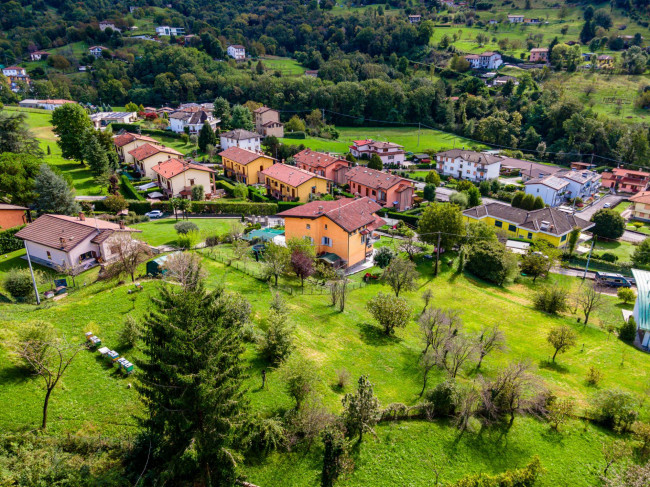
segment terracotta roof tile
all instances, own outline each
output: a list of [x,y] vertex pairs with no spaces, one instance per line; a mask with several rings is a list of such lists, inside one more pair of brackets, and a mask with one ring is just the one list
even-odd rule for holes
[[139,161],[145,159],[154,155],[161,152],[179,156],[183,157],[183,154],[171,148],[157,144],[147,143],[129,152],[135,159]]
[[314,178],[326,179],[308,171],[284,164],[275,164],[270,167],[262,171],[261,174],[277,180],[292,187],[297,187]]
[[127,132],[120,135],[114,136],[114,145],[118,147],[122,147],[135,140],[141,140],[157,144],[157,140],[150,137],[131,133]]
[[364,226],[368,225],[373,229],[377,228],[386,223],[374,214],[383,207],[366,197],[357,199],[346,198],[335,201],[316,201],[295,207],[280,213],[277,215],[287,218],[296,217],[313,219],[325,216],[339,226],[348,232],[354,231]]
[[357,166],[346,173],[345,177],[348,182],[353,182],[374,189],[382,189],[386,190],[398,184],[407,184],[408,186],[412,186],[410,182],[398,176],[389,174],[384,172],[368,168],[364,166]]
[[338,162],[342,164],[349,165],[349,163],[343,159],[319,152],[313,151],[310,149],[306,149],[294,155],[294,159],[296,163],[303,164],[314,168],[327,167]]
[[212,169],[204,166],[187,162],[173,158],[153,166],[153,171],[167,179],[172,178],[188,170],[193,169],[207,172],[214,173]]
[[242,165],[246,165],[262,157],[270,158],[269,156],[237,147],[233,146],[219,153],[222,158],[226,158],[235,162]]

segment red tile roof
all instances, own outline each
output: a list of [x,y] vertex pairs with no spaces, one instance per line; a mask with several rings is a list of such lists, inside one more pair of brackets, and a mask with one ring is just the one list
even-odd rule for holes
[[242,165],[246,165],[256,160],[261,157],[269,157],[269,156],[237,147],[233,146],[219,153],[222,158],[226,158],[235,162]]
[[409,181],[398,176],[393,175],[380,171],[368,168],[364,166],[357,166],[346,173],[345,177],[348,182],[353,182],[374,189],[381,189],[386,190],[398,184],[404,184],[410,186],[412,186]]
[[183,154],[175,150],[162,145],[156,144],[148,143],[128,152],[138,161],[145,159],[154,155],[161,152],[175,155],[183,157]]
[[264,175],[277,180],[292,187],[297,187],[310,180],[313,178],[326,179],[308,171],[284,164],[275,164],[260,173]]
[[210,168],[200,165],[187,162],[173,158],[153,166],[152,170],[168,180],[188,170],[193,169],[212,173],[216,172]]
[[114,145],[118,147],[122,147],[135,140],[141,140],[154,143],[155,145],[157,142],[157,140],[150,137],[145,136],[126,132],[120,135],[114,136]]
[[286,218],[296,217],[316,219],[323,215],[348,232],[354,231],[364,226],[368,225],[372,230],[381,226],[386,223],[374,214],[383,207],[366,197],[357,199],[346,198],[335,201],[315,201],[284,211],[277,215]]
[[0,210],[27,210],[27,208],[25,207],[9,204],[0,203]]
[[294,158],[297,164],[304,164],[313,168],[322,167],[328,167],[336,162],[345,163],[346,166],[350,164],[346,161],[337,157],[334,157],[324,153],[313,151],[309,149],[306,149],[294,155]]
[[650,191],[642,191],[630,197],[629,200],[633,202],[637,202],[645,204],[650,204]]

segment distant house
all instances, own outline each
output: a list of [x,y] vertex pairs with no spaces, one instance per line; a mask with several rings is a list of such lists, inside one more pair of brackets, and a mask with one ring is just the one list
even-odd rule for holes
[[47,59],[48,58],[50,53],[43,51],[38,50],[40,51],[35,51],[30,53],[30,57],[32,61],[39,61],[43,59]]
[[120,160],[127,164],[132,164],[136,161],[129,152],[139,147],[148,143],[157,144],[157,140],[147,136],[127,132],[122,134],[115,136],[113,140],[116,151]]
[[524,21],[524,15],[515,15],[511,14],[507,16],[507,18],[509,23],[523,23]]
[[137,112],[98,112],[90,115],[90,118],[97,130],[107,126],[112,123],[122,123],[127,124],[137,120]]
[[571,169],[578,170],[591,170],[595,168],[597,164],[578,161],[574,161],[576,162],[571,162],[570,165]]
[[548,48],[533,48],[530,52],[529,60],[532,62],[538,62],[548,63]]
[[99,27],[102,32],[106,30],[107,28],[111,28],[114,31],[121,32],[121,29],[117,28],[114,23],[115,22],[107,21],[103,21],[99,22]]
[[408,18],[409,23],[413,24],[418,23],[421,21],[421,15],[417,15],[413,14],[414,15],[409,15]]
[[152,170],[155,174],[155,179],[165,195],[169,198],[181,198],[190,199],[193,186],[203,186],[205,198],[209,200],[214,192],[214,182],[213,180],[214,170],[206,166],[191,163],[174,158],[160,162],[152,167]]
[[284,137],[284,125],[280,121],[279,112],[263,105],[262,107],[255,109],[253,112],[255,119],[255,124],[257,133],[265,137],[269,136],[273,136],[281,138]]
[[599,66],[604,67],[612,67],[614,64],[614,59],[612,56],[608,55],[599,55],[597,58],[598,64]]
[[185,29],[181,27],[159,26],[155,30],[157,35],[162,36],[181,36],[185,34]]
[[567,236],[575,227],[586,230],[594,226],[594,224],[569,213],[561,211],[555,208],[547,208],[531,211],[513,207],[505,204],[494,202],[468,209],[463,211],[463,216],[466,221],[471,222],[482,221],[488,225],[504,231],[510,236],[529,240],[538,239],[546,240],[556,247],[565,247],[567,242]]
[[304,73],[305,76],[311,77],[318,78],[318,70],[306,70]]
[[77,103],[74,101],[63,99],[47,99],[45,100],[38,100],[38,104],[39,108],[52,111],[61,106],[71,103]]
[[125,226],[122,221],[118,224],[95,218],[86,218],[83,212],[76,217],[71,216],[48,214],[41,216],[16,233],[15,237],[23,240],[28,253],[32,261],[42,265],[54,268],[61,266],[80,271],[98,264],[111,261],[118,257],[115,247],[115,238],[122,234],[130,235],[140,231]]
[[102,56],[102,52],[107,49],[106,47],[102,46],[91,46],[88,51],[92,55],[96,58],[98,58]]
[[248,150],[235,146],[231,146],[218,154],[222,159],[222,163],[226,177],[232,178],[239,182],[251,185],[256,184],[264,184],[265,180],[261,172],[270,167],[275,163],[274,159],[262,153]]
[[39,108],[39,100],[33,99],[23,99],[25,100],[21,100],[18,104],[21,108]]
[[623,168],[615,168],[611,171],[601,173],[601,185],[608,188],[612,188],[616,191],[626,193],[638,193],[646,190],[650,181],[650,173],[642,171],[636,171]]
[[481,54],[477,55],[473,54],[467,55],[466,54],[465,59],[469,62],[472,69],[487,69],[491,70],[498,69],[503,63],[500,53],[490,52],[492,51],[486,51]]
[[500,87],[510,82],[515,86],[519,86],[519,82],[517,78],[512,76],[497,76],[490,79],[486,80],[486,85],[494,87]]
[[538,18],[532,18],[528,19],[524,19],[524,23],[528,25],[534,25],[541,24],[541,20]]
[[530,194],[536,197],[539,196],[543,199],[544,203],[552,207],[558,206],[564,202],[569,184],[569,181],[555,176],[548,176],[543,178],[531,179],[524,183],[526,194]]
[[283,164],[274,164],[261,172],[266,186],[268,195],[280,201],[296,201],[305,203],[323,195],[331,193],[331,181],[323,177],[297,167]]
[[156,174],[153,170],[153,167],[161,162],[175,158],[182,158],[183,154],[171,148],[161,145],[148,142],[127,152],[133,158],[135,170],[142,176],[152,179],[156,179]]
[[522,160],[506,157],[501,160],[500,169],[501,173],[506,175],[518,172],[521,174],[523,183],[531,179],[542,178],[554,174],[562,169],[561,167],[552,165],[542,164],[530,161]]
[[206,121],[207,121],[214,132],[220,122],[220,119],[214,117],[211,111],[198,110],[193,112],[191,111],[179,110],[169,115],[170,129],[176,133],[185,133],[186,126],[190,134],[198,134]]
[[245,47],[241,45],[231,45],[227,47],[227,55],[237,60],[244,60],[246,57]]
[[20,206],[2,203],[0,203],[0,231],[26,224],[29,220],[29,212],[28,208]]
[[261,136],[257,133],[252,132],[242,129],[236,129],[220,135],[220,140],[221,148],[225,150],[231,147],[237,147],[251,151],[258,152],[261,150]]
[[501,157],[469,150],[459,149],[454,149],[442,152],[436,154],[437,165],[437,169],[440,174],[453,177],[457,179],[467,179],[476,182],[498,178],[500,173]]
[[20,83],[23,83],[27,85],[31,85],[31,79],[27,74],[26,69],[18,66],[9,66],[11,67],[2,68],[2,73],[9,81],[11,90],[14,92],[20,91],[21,87]]
[[284,219],[285,235],[287,239],[297,238],[310,240],[314,245],[318,258],[332,266],[346,268],[364,262],[373,255],[373,241],[372,236],[374,231],[386,222],[375,214],[382,207],[369,198],[352,199],[348,198],[335,201],[316,201],[295,207],[277,214]]
[[405,162],[405,152],[402,146],[398,144],[387,142],[376,141],[372,139],[366,139],[364,140],[357,140],[353,141],[353,145],[349,146],[350,152],[354,157],[359,158],[369,159],[375,154],[380,158],[384,166],[389,165],[400,165]]
[[488,22],[489,25],[494,25],[498,24],[498,20],[494,19],[490,19]]
[[340,185],[346,184],[346,180],[345,175],[349,169],[350,163],[346,160],[323,153],[314,151],[310,149],[304,149],[293,156],[297,167],[329,179]]
[[356,196],[367,197],[384,207],[402,211],[409,209],[413,206],[414,188],[411,182],[401,177],[361,166],[357,166],[348,171],[345,176],[346,180],[349,185],[349,192]]
[[645,221],[650,221],[650,191],[642,191],[630,197],[632,204],[629,209],[631,210],[631,218],[633,219]]

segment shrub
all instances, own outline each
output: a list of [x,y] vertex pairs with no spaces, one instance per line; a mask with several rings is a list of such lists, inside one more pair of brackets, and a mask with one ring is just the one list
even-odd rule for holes
[[189,249],[194,248],[199,241],[200,240],[200,236],[198,231],[188,231],[187,233],[179,234],[177,238],[177,246],[183,249]]
[[0,255],[15,251],[16,250],[22,249],[24,245],[22,240],[18,239],[13,235],[25,226],[20,226],[18,227],[10,228],[6,230],[0,232]]
[[631,393],[616,389],[606,389],[598,392],[594,398],[593,407],[594,418],[599,422],[605,426],[612,429],[620,429],[624,431],[638,418],[637,402]]
[[220,236],[218,235],[211,235],[206,237],[205,243],[207,247],[213,247],[219,244],[220,242]]
[[388,266],[395,256],[395,252],[388,247],[380,247],[375,253],[373,260],[374,264],[379,267],[383,269]]
[[598,385],[602,379],[603,375],[601,371],[593,366],[590,366],[586,379],[587,384],[591,386],[598,386]]
[[637,326],[634,317],[630,316],[626,322],[619,328],[619,338],[624,341],[629,342],[633,342],[635,339],[637,331]]
[[562,312],[567,309],[567,293],[565,289],[561,288],[555,284],[551,286],[545,286],[539,289],[535,295],[533,301],[535,308],[546,313],[555,314]]
[[34,291],[30,273],[28,269],[17,269],[13,268],[5,276],[3,283],[4,289],[15,299],[19,299],[23,300],[33,296]]
[[535,456],[527,466],[521,469],[509,470],[500,474],[492,475],[483,473],[468,475],[450,486],[452,487],[503,487],[507,486],[520,487],[530,487],[534,486],[539,475],[544,472],[539,457]]
[[139,193],[125,174],[122,174],[121,179],[121,187],[122,191],[127,198],[142,201],[146,199],[141,195]]
[[183,221],[175,224],[174,227],[178,235],[184,234],[183,235],[188,233],[189,232],[194,231],[198,232],[198,227],[195,223],[187,221]]
[[622,287],[618,289],[617,293],[617,297],[626,304],[629,303],[633,302],[636,298],[636,294],[633,289]]
[[340,389],[344,389],[349,385],[350,377],[350,373],[347,369],[343,368],[336,371],[337,378],[336,382],[336,386]]
[[618,260],[618,256],[614,254],[607,252],[605,252],[599,256],[599,259],[603,260],[607,262],[614,263]]
[[438,384],[431,390],[427,392],[426,399],[433,404],[433,413],[435,417],[447,417],[455,415],[459,394],[458,388],[455,380],[451,379]]
[[138,322],[132,315],[128,314],[125,319],[125,321],[119,337],[120,343],[124,346],[132,347],[135,346],[140,336],[140,332]]

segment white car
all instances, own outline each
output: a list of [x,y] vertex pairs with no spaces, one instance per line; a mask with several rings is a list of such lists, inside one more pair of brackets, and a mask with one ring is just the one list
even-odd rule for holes
[[611,204],[610,206],[610,203],[605,203],[603,206],[603,208],[610,208]]
[[163,212],[159,210],[154,210],[145,214],[146,217],[147,216],[151,219],[161,218],[163,216]]

